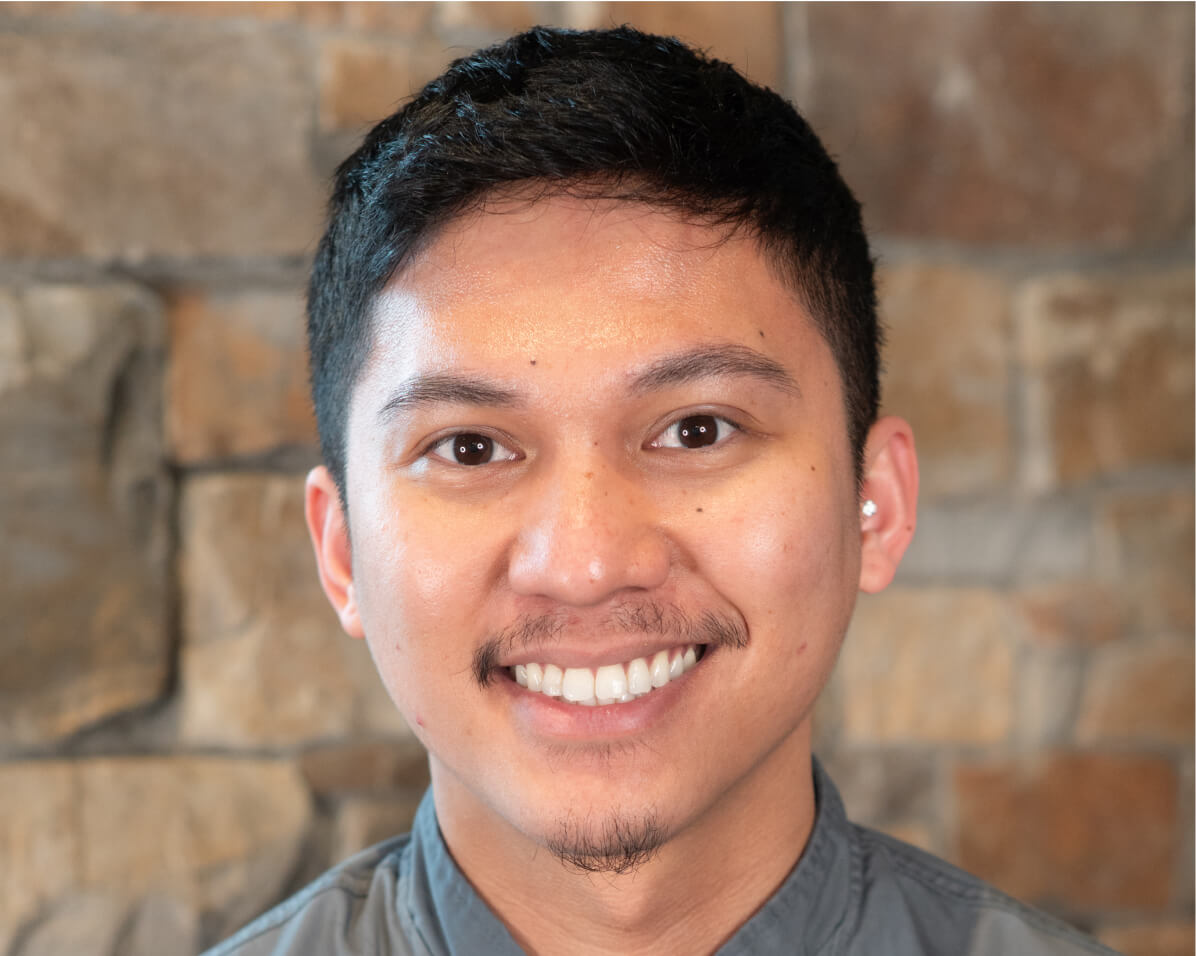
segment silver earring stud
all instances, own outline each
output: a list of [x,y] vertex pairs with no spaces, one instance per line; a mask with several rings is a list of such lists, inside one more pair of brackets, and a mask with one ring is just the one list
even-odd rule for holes
[[871,499],[867,499],[862,505],[861,509],[863,516],[869,518],[875,515],[878,511],[878,505]]

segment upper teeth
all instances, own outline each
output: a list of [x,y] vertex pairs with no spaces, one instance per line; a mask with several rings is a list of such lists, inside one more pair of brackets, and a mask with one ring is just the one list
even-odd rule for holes
[[561,668],[553,664],[528,663],[515,665],[512,670],[515,679],[522,687],[573,703],[592,706],[632,701],[677,678],[697,663],[697,645],[687,645],[673,650],[662,650],[650,658],[640,657],[627,662],[604,665],[597,668]]

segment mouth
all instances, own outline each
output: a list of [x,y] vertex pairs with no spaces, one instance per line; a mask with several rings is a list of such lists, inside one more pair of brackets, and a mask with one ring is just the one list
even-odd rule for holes
[[531,662],[518,664],[506,669],[512,679],[526,690],[580,706],[602,706],[631,702],[649,695],[684,675],[703,658],[706,648],[705,644],[686,644],[658,652],[650,657],[639,657],[628,661],[611,663],[592,668],[562,668],[554,664]]

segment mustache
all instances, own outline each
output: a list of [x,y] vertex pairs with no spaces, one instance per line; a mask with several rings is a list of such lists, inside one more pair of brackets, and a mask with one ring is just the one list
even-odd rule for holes
[[[617,604],[611,610],[602,625],[620,632],[675,638],[675,644],[703,644],[708,646],[741,649],[749,644],[749,636],[745,622],[737,617],[713,611],[705,611],[695,616],[672,604],[651,601]],[[472,671],[479,686],[487,687],[501,668],[498,661],[513,652],[539,648],[549,645],[566,628],[571,611],[560,610],[538,615],[525,615],[483,642],[473,654]]]

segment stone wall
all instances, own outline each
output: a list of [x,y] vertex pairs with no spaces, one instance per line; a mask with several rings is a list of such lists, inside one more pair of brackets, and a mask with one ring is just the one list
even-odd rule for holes
[[427,778],[420,751],[384,696],[363,646],[342,636],[319,591],[301,519],[301,474],[316,460],[301,341],[301,291],[330,172],[368,127],[454,56],[535,21],[586,27],[627,21],[694,40],[795,99],[823,135],[861,196],[881,260],[882,302],[890,330],[885,404],[914,422],[924,468],[920,533],[895,587],[861,603],[837,673],[816,715],[819,746],[855,816],[938,852],[1137,956],[1193,952],[1193,10],[1190,4],[960,5],[594,3],[3,4],[0,13],[0,604],[0,954],[188,954],[220,937],[343,855],[404,827]]

